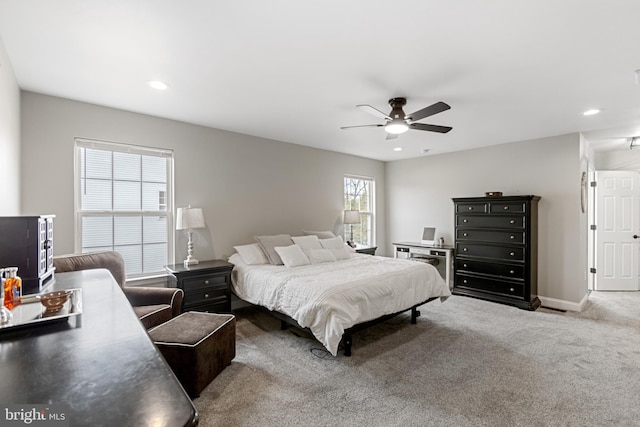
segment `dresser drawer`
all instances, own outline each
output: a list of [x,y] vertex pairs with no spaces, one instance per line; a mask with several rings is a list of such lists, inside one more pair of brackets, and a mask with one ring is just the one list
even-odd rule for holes
[[513,261],[524,261],[525,257],[525,252],[524,248],[518,247],[485,245],[479,244],[457,243],[456,246],[456,252],[459,257],[478,257],[495,259]]
[[525,244],[525,233],[522,231],[503,231],[485,230],[460,228],[456,230],[456,239],[460,241],[475,241],[497,243],[502,243]]
[[484,213],[488,212],[488,203],[461,203],[456,205],[456,213]]
[[455,265],[456,267],[456,271],[463,272],[497,276],[500,277],[510,279],[525,280],[525,268],[521,265],[516,265],[502,264],[464,259],[456,259]]
[[500,202],[498,203],[491,203],[489,209],[490,213],[526,213],[526,204],[522,202]]
[[521,299],[524,298],[525,293],[524,289],[524,285],[516,283],[505,282],[498,280],[489,279],[456,274],[455,281],[455,287],[459,287],[508,296]]
[[494,216],[488,215],[484,216],[480,215],[475,216],[473,215],[464,215],[456,215],[456,226],[461,227],[495,228],[520,229],[524,229],[526,223],[525,216],[516,215],[514,216]]
[[215,275],[205,275],[197,276],[186,278],[182,281],[182,287],[186,294],[192,290],[207,289],[211,289],[218,288],[225,289],[228,285],[228,279],[226,274],[219,274]]

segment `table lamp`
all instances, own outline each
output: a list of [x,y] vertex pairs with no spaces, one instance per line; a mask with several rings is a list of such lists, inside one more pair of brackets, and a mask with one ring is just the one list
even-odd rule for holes
[[199,263],[199,261],[193,257],[193,252],[192,229],[203,228],[205,227],[205,225],[202,208],[192,208],[190,205],[185,208],[178,208],[177,213],[176,230],[188,230],[188,255],[184,262],[184,266],[188,267]]
[[343,224],[350,224],[350,240],[347,242],[350,246],[355,247],[355,243],[353,240],[353,224],[361,224],[361,216],[359,211],[355,210],[345,210],[344,215]]

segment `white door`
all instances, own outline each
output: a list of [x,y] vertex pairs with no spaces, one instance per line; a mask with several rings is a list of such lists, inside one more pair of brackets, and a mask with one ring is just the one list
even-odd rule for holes
[[640,235],[640,180],[638,172],[624,171],[596,171],[596,178],[596,270],[596,276],[595,289],[599,291],[639,291],[639,278],[638,274]]

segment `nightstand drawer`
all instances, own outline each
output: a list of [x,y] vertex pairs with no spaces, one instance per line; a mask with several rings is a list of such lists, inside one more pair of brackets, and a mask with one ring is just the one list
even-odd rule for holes
[[208,275],[198,276],[190,278],[185,278],[183,281],[183,290],[187,293],[193,290],[208,289],[214,289],[219,288],[224,289],[228,286],[227,281],[227,276],[224,274],[220,275]]
[[222,289],[199,289],[195,291],[187,292],[184,293],[184,303],[185,307],[196,304],[215,304],[221,302],[226,302],[227,298],[227,292],[226,287]]
[[217,300],[209,303],[201,304],[195,304],[189,305],[184,307],[183,311],[195,311],[213,313],[231,313],[230,303],[226,300]]
[[226,286],[221,288],[205,289],[202,288],[185,292],[183,301],[185,305],[194,304],[204,303],[208,303],[217,299],[227,300],[227,290]]

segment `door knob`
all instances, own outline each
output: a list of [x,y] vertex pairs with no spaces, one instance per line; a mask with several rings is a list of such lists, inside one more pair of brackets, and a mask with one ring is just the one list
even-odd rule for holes
[[632,237],[635,239],[636,239],[640,238],[640,236],[634,234]]

